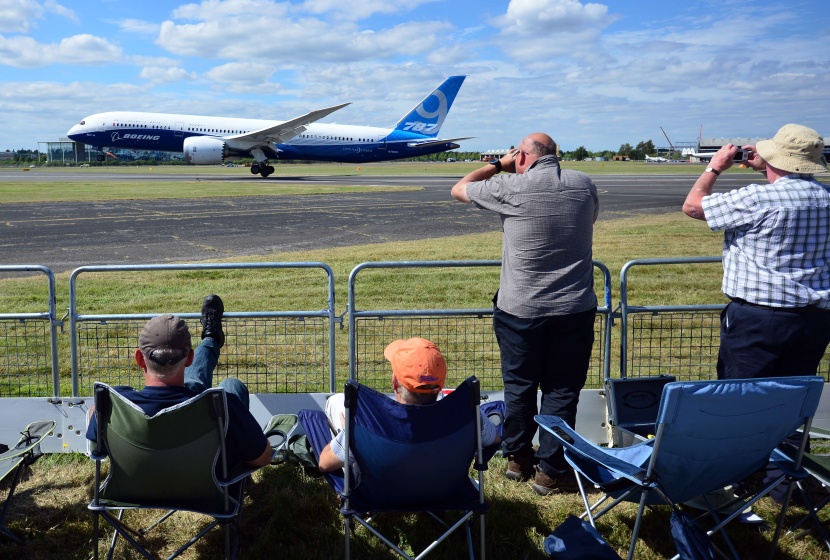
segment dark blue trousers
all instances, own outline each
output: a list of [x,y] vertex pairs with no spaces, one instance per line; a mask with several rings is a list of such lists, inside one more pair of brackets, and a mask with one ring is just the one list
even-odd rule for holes
[[[527,319],[516,317],[495,307],[493,319],[495,333],[500,350],[502,373],[505,389],[506,414],[503,432],[503,453],[524,456],[532,454],[532,440],[537,430],[534,415],[539,414],[560,416],[571,426],[575,426],[579,393],[585,384],[594,340],[594,324],[597,308],[574,314]],[[536,454],[540,469],[553,477],[569,471],[561,446],[552,435],[542,429],[539,436],[540,446]],[[541,389],[541,405],[537,413],[537,393]]]
[[830,311],[820,311],[812,308],[800,309],[775,309],[757,306],[741,301],[732,301],[721,313],[720,346],[716,371],[719,379],[758,378],[789,376],[815,375],[830,340]]
[[[737,300],[730,302],[721,314],[720,346],[716,371],[719,379],[758,378],[815,375],[830,340],[830,312],[811,309],[772,309]],[[780,484],[769,494],[772,499],[781,503],[786,492],[786,484]],[[793,433],[783,443],[797,448],[801,440],[801,434]],[[770,482],[781,473],[770,463],[764,482]]]

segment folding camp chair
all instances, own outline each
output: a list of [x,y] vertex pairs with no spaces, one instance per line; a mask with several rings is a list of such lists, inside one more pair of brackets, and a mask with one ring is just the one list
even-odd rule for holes
[[[773,452],[778,444],[802,425],[809,429],[823,386],[823,378],[813,376],[763,379],[679,382],[667,384],[663,391],[653,439],[626,447],[602,448],[586,441],[556,416],[536,416],[536,421],[561,441],[565,449],[565,457],[576,473],[590,523],[623,501],[639,502],[628,557],[633,558],[645,506],[666,504],[678,511],[677,504],[742,481],[763,469],[772,458],[783,472],[774,480],[742,494],[745,507],[735,507],[736,500],[709,510],[715,524],[706,532],[711,536],[780,483],[787,482],[789,487],[772,543],[773,555],[780,534],[794,480],[807,476],[800,463],[808,436],[804,436],[794,461],[786,461]],[[593,506],[588,502],[585,479],[605,493]],[[738,556],[727,536],[723,533],[733,555]]]
[[[482,447],[479,381],[471,376],[454,391],[436,403],[421,406],[400,404],[385,395],[351,380],[347,382],[345,390],[346,422],[345,449],[354,456],[360,474],[358,480],[348,462],[342,472],[326,474],[325,478],[340,496],[345,529],[345,558],[350,559],[350,539],[354,521],[362,525],[403,558],[410,560],[423,558],[457,529],[464,527],[466,531],[468,552],[471,559],[475,557],[470,524],[477,515],[480,521],[480,559],[485,557],[485,503],[482,472],[486,469]],[[385,512],[412,512],[427,513],[444,525],[444,531],[428,546],[410,556],[373,524],[375,514]],[[318,456],[331,437],[327,417],[320,411],[302,410],[298,415]],[[456,520],[448,525],[438,516],[438,512],[461,512]],[[470,467],[475,458],[476,479],[470,477]]]
[[[788,529],[788,534],[801,535],[804,531],[796,532],[809,521],[813,522],[820,539],[830,551],[830,536],[825,529],[824,525],[817,515],[830,501],[830,492],[823,496],[819,496],[817,503],[812,501],[805,480],[797,480],[795,491],[808,511],[806,515]],[[827,490],[830,486],[830,455],[823,453],[810,453],[805,451],[803,455],[802,466],[809,473],[813,480]],[[824,440],[825,447],[830,439],[830,431],[813,427],[810,430],[810,437]],[[790,447],[782,446],[779,450],[791,457],[793,453]]]
[[[90,454],[96,461],[94,498],[88,507],[93,512],[94,558],[98,555],[99,516],[112,526],[115,531],[107,555],[111,559],[119,536],[123,538],[146,558],[155,558],[137,539],[179,511],[197,512],[214,518],[207,526],[167,558],[175,558],[220,523],[225,527],[225,558],[235,558],[238,545],[238,529],[244,480],[253,470],[245,469],[238,473],[230,473],[226,459],[225,442],[228,414],[226,395],[222,388],[211,388],[180,404],[164,409],[150,418],[136,405],[105,384],[96,382],[94,386],[94,399],[97,428],[96,442],[90,444]],[[167,510],[163,516],[145,528],[133,529],[123,520],[125,509]],[[101,463],[104,458],[109,458],[109,472],[106,479],[101,483]]]
[[40,444],[43,439],[52,433],[56,425],[56,421],[39,421],[29,424],[21,433],[21,437],[15,446],[9,450],[4,444],[5,451],[0,454],[0,480],[5,479],[7,475],[14,472],[9,488],[7,496],[0,515],[0,533],[18,544],[22,544],[22,540],[9,529],[5,523],[6,515],[13,500],[15,490],[21,478],[24,468],[34,463],[42,455]]

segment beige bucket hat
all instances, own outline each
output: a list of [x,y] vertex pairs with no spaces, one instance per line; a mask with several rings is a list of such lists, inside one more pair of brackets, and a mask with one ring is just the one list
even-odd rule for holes
[[793,173],[802,173],[809,174],[827,171],[827,163],[823,154],[824,146],[824,140],[816,131],[805,126],[794,124],[785,124],[775,135],[772,139],[759,141],[756,145],[756,151],[766,162],[776,168]]

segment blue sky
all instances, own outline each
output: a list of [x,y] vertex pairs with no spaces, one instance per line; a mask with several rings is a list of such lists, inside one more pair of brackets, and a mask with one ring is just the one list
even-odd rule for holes
[[327,118],[324,122],[390,126],[448,75],[468,75],[441,133],[442,137],[473,136],[461,149],[483,150],[514,145],[527,133],[539,130],[549,133],[564,148],[611,149],[649,139],[666,146],[660,126],[674,143],[695,141],[702,127],[703,137],[770,137],[784,123],[797,122],[830,136],[830,8],[824,0],[759,1],[697,0],[682,3],[646,0],[612,0],[594,3],[565,0],[312,0],[300,1],[216,0],[188,3],[165,0],[62,0],[0,0],[0,149],[37,148],[37,142],[56,140],[85,115],[108,110],[135,110],[287,120],[311,110],[344,102],[352,104]]

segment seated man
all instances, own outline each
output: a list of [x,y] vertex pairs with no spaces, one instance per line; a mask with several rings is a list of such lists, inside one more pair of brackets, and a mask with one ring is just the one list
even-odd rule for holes
[[[392,385],[395,398],[399,403],[413,405],[427,405],[436,402],[444,386],[447,370],[444,358],[436,345],[424,338],[413,338],[406,340],[395,340],[384,349],[384,356],[390,361],[392,368]],[[335,436],[325,447],[320,454],[318,467],[321,472],[328,473],[342,468],[345,464],[344,433],[345,421],[344,394],[340,393],[330,396],[326,403],[326,413]],[[482,415],[481,427],[482,431],[482,447],[500,444],[500,438],[496,428],[486,416]],[[351,457],[351,466],[355,462]]]
[[[225,338],[221,322],[224,310],[223,301],[216,295],[209,295],[204,299],[201,310],[202,342],[193,352],[190,332],[184,320],[169,314],[157,316],[146,323],[139,336],[139,347],[135,352],[135,361],[144,372],[145,387],[140,390],[125,386],[113,387],[116,391],[140,407],[147,415],[152,416],[164,409],[192,398],[212,386],[212,378]],[[229,378],[219,384],[226,391],[229,417],[226,444],[229,470],[240,465],[260,467],[270,463],[272,450],[258,423],[248,410],[249,398],[247,387],[238,379]],[[91,412],[86,437],[92,441],[96,441],[96,417]]]

